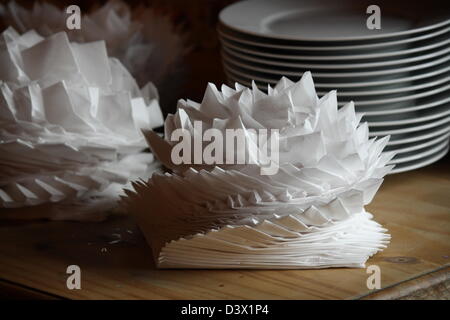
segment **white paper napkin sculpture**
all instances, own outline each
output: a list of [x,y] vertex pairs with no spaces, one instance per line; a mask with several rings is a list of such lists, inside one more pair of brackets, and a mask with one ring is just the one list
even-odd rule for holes
[[119,60],[108,57],[104,41],[81,43],[70,42],[65,31],[43,38],[33,30],[20,35],[12,27],[1,33],[0,49],[0,207],[13,208],[57,202],[62,206],[53,207],[54,212],[48,212],[51,219],[86,219],[88,211],[98,212],[113,207],[122,188],[130,179],[148,176],[156,169],[152,154],[141,152],[147,147],[141,129],[151,129],[162,125],[163,121],[156,90],[151,83],[140,90],[133,78]]
[[[220,92],[213,84],[208,85],[202,103],[180,100],[176,114],[168,116],[165,122],[165,139],[150,131],[145,134],[154,154],[172,173],[154,174],[151,179],[133,183],[134,191],[128,191],[122,201],[129,213],[136,216],[139,224],[152,249],[157,266],[161,268],[266,268],[285,269],[339,267],[363,267],[368,258],[385,247],[391,238],[363,207],[371,201],[386,175],[393,167],[385,165],[395,154],[381,153],[389,138],[369,139],[367,123],[360,123],[361,115],[355,113],[354,104],[350,103],[338,110],[336,92],[331,92],[319,99],[316,93],[311,75],[308,71],[297,84],[283,77],[274,88],[268,87],[268,95],[255,86],[247,88],[237,84],[235,90],[223,85]],[[247,143],[244,148],[233,149],[239,154],[244,154],[255,160],[246,164],[227,164],[225,150],[219,165],[199,161],[188,164],[174,161],[174,148],[178,148],[181,140],[172,139],[180,130],[192,138],[191,145],[195,145],[195,137],[203,136],[212,128],[225,136],[227,129],[241,129]],[[261,150],[255,130],[277,130],[278,134],[272,137],[277,141],[278,150],[274,150],[272,144],[263,145],[278,152],[277,163],[278,169],[275,174],[261,174],[262,162],[256,159]],[[204,152],[210,144],[204,140],[199,149]]]

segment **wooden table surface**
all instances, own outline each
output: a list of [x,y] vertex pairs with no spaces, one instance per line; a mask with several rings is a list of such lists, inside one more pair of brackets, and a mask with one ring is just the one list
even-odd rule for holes
[[[450,169],[445,159],[436,164],[411,172],[388,176],[368,210],[374,214],[377,221],[389,229],[392,239],[388,248],[370,259],[366,265],[378,265],[381,270],[381,290],[369,290],[366,285],[367,277],[366,269],[351,269],[347,268],[316,270],[257,271],[247,270],[157,270],[154,266],[149,248],[132,218],[118,217],[99,223],[52,222],[38,221],[29,222],[11,221],[0,221],[0,296],[15,297],[91,299],[333,299],[378,298],[387,299],[428,298],[448,298],[450,289]],[[81,290],[69,290],[66,286],[66,269],[68,265],[78,265],[81,269]]]

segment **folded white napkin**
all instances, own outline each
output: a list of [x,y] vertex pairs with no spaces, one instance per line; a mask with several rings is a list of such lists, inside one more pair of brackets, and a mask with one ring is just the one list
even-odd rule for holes
[[[268,94],[261,92],[255,85],[250,89],[236,84],[236,90],[223,85],[220,92],[210,83],[201,103],[180,100],[177,113],[168,117],[165,122],[165,140],[149,130],[146,134],[152,152],[174,173],[154,174],[150,180],[133,183],[134,191],[129,191],[122,201],[129,212],[137,217],[139,224],[152,248],[157,265],[162,268],[285,268],[363,267],[368,258],[386,246],[390,237],[363,207],[371,201],[382,182],[383,178],[393,167],[385,165],[395,154],[381,153],[389,138],[369,139],[367,123],[360,124],[361,115],[356,115],[352,102],[338,110],[335,90],[319,99],[316,94],[311,74],[307,72],[298,83],[294,83],[283,77],[274,88],[268,87]],[[214,127],[225,134],[226,129],[243,129],[247,140],[246,147],[234,151],[257,155],[259,151],[252,129],[278,129],[279,155],[277,174],[263,175],[261,171],[262,163],[208,165],[204,164],[176,164],[171,153],[178,143],[170,140],[172,133],[183,127],[192,136],[204,134],[206,130]],[[198,132],[198,120],[202,125],[202,132]]]
[[[155,87],[150,83],[141,90],[124,66],[116,59],[108,57],[104,42],[70,43],[64,31],[44,38],[33,30],[20,35],[12,27],[1,33],[0,45],[0,207],[11,208],[62,201],[66,207],[69,203],[82,202],[84,206],[77,206],[84,212],[100,202],[114,208],[119,189],[111,184],[125,185],[130,179],[149,175],[156,168],[151,154],[142,152],[147,145],[140,129],[150,129],[163,125],[163,118],[159,106]],[[58,219],[58,214],[50,214],[52,218]],[[68,218],[68,213],[64,211],[64,217]]]
[[46,2],[35,1],[30,10],[13,1],[0,5],[0,20],[7,26],[12,26],[21,33],[35,29],[40,35],[47,37],[57,32],[66,31],[70,41],[79,42],[105,41],[109,56],[119,59],[136,80],[139,85],[143,86],[150,81],[157,86],[164,101],[170,103],[174,96],[174,92],[180,89],[183,77],[182,58],[191,50],[186,44],[186,36],[181,27],[174,24],[170,16],[163,14],[150,6],[142,6],[131,7],[124,1],[120,0],[108,1],[102,6],[90,12],[81,12],[81,29],[67,30],[66,21],[69,16],[66,11]]

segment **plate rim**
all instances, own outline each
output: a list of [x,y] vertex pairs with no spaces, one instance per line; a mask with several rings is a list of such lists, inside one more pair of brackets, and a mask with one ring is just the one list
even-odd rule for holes
[[420,159],[430,155],[432,155],[449,146],[449,140],[444,140],[446,141],[439,142],[434,145],[434,144],[424,148],[425,149],[429,148],[428,149],[428,150],[422,152],[416,153],[413,155],[402,157],[395,159],[390,160],[387,164],[387,165],[398,164],[412,161]]
[[439,153],[432,157],[427,158],[425,157],[426,161],[417,163],[409,166],[400,166],[402,167],[396,169],[397,166],[393,168],[389,174],[395,174],[413,170],[425,167],[440,160],[441,159],[446,155],[449,150],[450,146],[447,146],[443,151]]
[[424,130],[430,129],[444,125],[450,122],[450,116],[444,116],[442,119],[436,120],[429,123],[416,126],[408,126],[407,128],[397,129],[393,129],[381,131],[374,131],[369,129],[369,137],[380,136],[394,135],[401,134],[411,133]]
[[[362,87],[366,86],[371,87],[384,85],[397,84],[397,83],[414,81],[428,78],[450,71],[450,65],[446,67],[438,69],[428,73],[421,73],[418,75],[414,76],[388,80],[384,81],[370,82],[364,82],[372,85],[364,85],[364,83],[344,83],[346,88]],[[236,70],[228,66],[224,69],[225,73],[230,71],[239,77],[249,77],[249,75]],[[269,79],[257,76],[253,80],[261,82],[265,82],[272,85],[276,84],[278,82],[275,80]],[[336,84],[330,83],[321,83],[319,82],[315,85],[320,88],[328,88],[332,89],[332,90],[336,88]],[[348,86],[354,84],[356,86]],[[342,84],[338,85],[342,87]]]
[[388,89],[384,90],[363,91],[357,92],[359,91],[341,91],[338,95],[341,97],[356,96],[360,96],[365,97],[363,96],[380,95],[386,95],[402,93],[410,91],[420,90],[439,85],[448,81],[450,81],[450,73],[436,80],[430,82],[426,82],[418,85],[407,86],[399,88]]
[[[400,64],[408,64],[434,58],[450,53],[450,46],[444,46],[444,49],[426,54],[408,58],[384,61],[367,63],[349,63],[330,65],[325,64],[305,63],[307,64],[299,63],[287,63],[268,60],[257,58],[240,53],[236,53],[233,49],[229,48],[223,44],[222,49],[232,56],[244,60],[256,63],[288,68],[312,68],[336,70],[345,69],[379,68]],[[449,37],[446,44],[450,43],[450,34]]]
[[[444,106],[442,106],[447,108],[446,110],[436,114],[432,114],[424,117],[420,117],[410,118],[400,120],[384,121],[370,121],[365,119],[364,121],[368,122],[369,124],[369,128],[384,127],[393,126],[406,125],[418,123],[423,121],[424,122],[432,120],[450,115],[450,108]],[[435,108],[430,108],[431,111]],[[364,111],[360,113],[364,114]],[[435,107],[438,108],[440,107]]]
[[408,147],[401,148],[390,150],[384,152],[394,152],[397,154],[395,155],[410,152],[417,150],[419,150],[428,146],[431,146],[438,143],[439,142],[444,140],[450,138],[450,131],[446,133],[445,133],[430,140],[424,143],[420,143],[419,145]]
[[[363,77],[377,76],[390,75],[397,73],[409,72],[419,70],[437,65],[438,64],[446,62],[450,59],[450,55],[449,53],[445,54],[440,58],[434,59],[428,62],[420,64],[415,64],[411,66],[404,67],[385,70],[372,71],[366,72],[345,72],[336,74],[330,73],[315,72],[316,75],[321,74],[317,77],[324,78],[331,78],[336,77],[340,78]],[[267,69],[253,66],[237,62],[232,58],[225,56],[223,51],[221,51],[222,62],[231,62],[233,64],[245,69],[245,68],[256,72],[264,73],[273,75],[282,76],[298,76],[298,72],[286,71],[287,72],[274,69]]]
[[[264,38],[294,41],[321,42],[363,41],[380,40],[385,38],[400,37],[406,36],[435,29],[450,23],[450,18],[448,17],[442,21],[421,27],[417,28],[414,28],[402,31],[393,32],[385,34],[377,34],[369,36],[340,37],[318,38],[317,39],[311,38],[300,38],[292,36],[283,35],[263,34],[253,31],[246,30],[241,27],[237,27],[227,22],[228,18],[227,15],[233,15],[233,9],[240,12],[245,11],[245,5],[257,2],[260,5],[266,2],[272,2],[269,0],[247,0],[234,3],[221,10],[219,14],[219,21],[232,30],[246,34],[252,35]],[[279,0],[275,3],[279,4],[290,0]],[[321,6],[325,6],[322,2]],[[267,17],[263,18],[267,20]]]
[[[391,138],[388,142],[387,145],[392,146],[403,144],[430,139],[437,136],[450,132],[450,127],[448,126],[442,126],[442,128],[432,128],[427,130],[431,130],[436,129],[436,131],[433,131],[423,134],[412,137],[404,138],[392,141]],[[392,139],[392,137],[394,135],[390,135]]]
[[[363,50],[367,50],[386,47],[397,46],[419,41],[426,40],[450,31],[450,26],[443,26],[441,30],[430,33],[425,34],[420,36],[409,37],[404,39],[394,41],[371,44],[359,45],[352,45],[330,46],[312,46],[284,45],[279,45],[267,43],[253,42],[249,40],[240,41],[244,43],[243,41],[248,41],[250,45],[254,45],[264,47],[277,49],[296,50],[313,51],[317,51],[321,50],[324,51]],[[217,29],[218,34],[223,33],[219,28],[228,28],[219,22]],[[234,38],[229,37],[229,39],[233,41],[240,42],[238,37]],[[229,31],[234,32],[238,32],[230,29]]]
[[[435,43],[420,47],[412,48],[404,50],[394,51],[382,53],[372,54],[346,55],[322,56],[316,56],[312,55],[308,56],[294,55],[277,54],[264,52],[263,49],[258,51],[240,47],[236,45],[229,43],[229,40],[221,38],[220,41],[222,47],[227,47],[232,50],[238,51],[242,54],[247,55],[253,55],[268,59],[304,60],[337,60],[335,61],[374,59],[386,58],[412,54],[419,52],[430,50],[447,45],[450,41],[450,34],[446,41],[439,41]],[[450,33],[450,27],[448,29]]]
[[[367,116],[376,116],[389,115],[405,113],[417,111],[424,110],[437,107],[445,103],[450,102],[450,95],[449,97],[419,105],[394,109],[377,111],[357,111]],[[247,82],[243,82],[242,80],[235,80],[234,78],[227,75],[228,79],[233,79],[233,82],[237,82],[248,87],[251,87],[251,83]],[[261,85],[256,84],[260,90],[261,89]],[[355,107],[359,107],[357,103],[355,103]]]
[[[449,89],[450,89],[450,82],[447,84],[439,85],[439,87],[435,88],[426,90],[422,92],[409,95],[385,99],[367,100],[358,100],[358,101],[353,100],[345,101],[341,101],[340,104],[344,104],[349,102],[354,101],[356,105],[360,107],[364,107],[390,103],[405,102],[405,101],[427,97],[436,94],[438,94]],[[423,90],[425,89],[420,89]]]

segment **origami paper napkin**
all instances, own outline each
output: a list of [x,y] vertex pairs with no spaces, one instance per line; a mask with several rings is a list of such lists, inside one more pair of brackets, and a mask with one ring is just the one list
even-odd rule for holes
[[41,35],[47,37],[55,33],[65,31],[72,42],[80,42],[105,41],[109,56],[117,58],[132,75],[140,86],[144,86],[148,82],[154,83],[159,90],[163,101],[168,105],[175,104],[173,93],[180,89],[183,82],[183,72],[182,59],[189,52],[190,48],[186,43],[186,36],[181,27],[175,24],[169,15],[163,14],[156,8],[142,5],[131,8],[124,0],[108,1],[102,6],[90,12],[81,12],[81,29],[67,30],[66,21],[69,16],[66,11],[46,2],[35,1],[30,10],[13,1],[0,5],[0,17],[6,26],[12,26],[21,33],[34,30]]
[[[172,173],[155,174],[148,180],[136,181],[121,202],[135,216],[151,247],[158,267],[166,268],[288,268],[363,267],[368,258],[385,247],[390,237],[363,207],[372,200],[384,177],[394,167],[386,165],[395,153],[381,153],[389,138],[369,139],[367,123],[360,124],[361,115],[356,114],[353,103],[349,103],[339,110],[335,90],[320,98],[316,94],[311,74],[307,72],[297,84],[283,77],[274,88],[268,86],[268,94],[261,92],[257,87],[247,88],[237,84],[235,90],[223,85],[220,92],[213,84],[208,85],[202,103],[180,100],[176,114],[168,116],[165,122],[165,138],[161,137],[150,131],[146,132],[147,141],[154,154]],[[226,135],[226,129],[242,129],[248,143],[234,152],[257,155],[261,151],[251,129],[278,129],[279,154],[277,173],[269,175],[261,175],[261,162],[242,164],[180,164],[174,162],[172,151],[177,144],[171,138],[176,129],[184,129],[190,137],[201,136],[212,127]],[[198,132],[200,122],[202,131]]]
[[[70,42],[66,33],[62,32],[43,38],[33,30],[20,35],[12,27],[1,33],[0,51],[0,207],[13,208],[55,202],[85,202],[84,213],[101,201],[109,208],[114,207],[119,187],[125,185],[131,178],[146,177],[156,169],[153,156],[142,152],[147,145],[140,129],[151,129],[163,125],[162,114],[158,104],[156,88],[150,83],[141,90],[135,80],[117,59],[108,57],[105,43],[100,41],[79,44]],[[58,214],[48,213],[53,218],[58,219]]]

